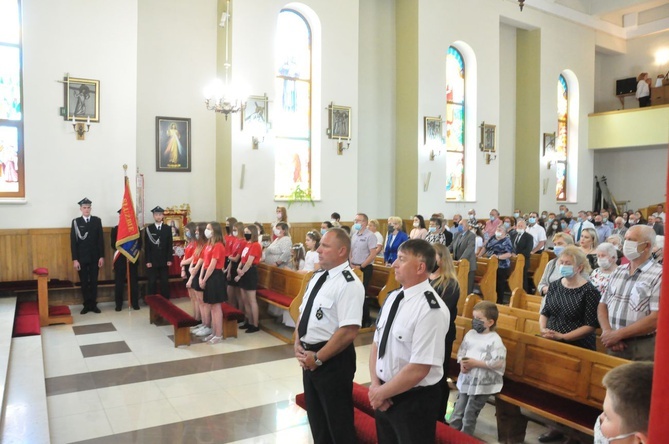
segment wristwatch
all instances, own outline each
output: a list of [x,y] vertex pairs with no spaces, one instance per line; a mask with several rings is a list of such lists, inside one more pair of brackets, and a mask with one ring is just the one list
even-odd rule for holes
[[323,361],[322,361],[317,357],[317,353],[314,353],[314,361],[317,367],[318,365],[319,367],[323,365]]

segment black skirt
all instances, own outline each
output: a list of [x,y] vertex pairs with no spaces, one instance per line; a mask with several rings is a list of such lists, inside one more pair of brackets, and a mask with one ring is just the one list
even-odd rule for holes
[[186,277],[183,279],[184,283],[187,283],[190,277],[190,273],[189,266],[185,266],[181,268],[184,270]]
[[191,288],[196,291],[201,292],[203,291],[199,284],[199,278],[202,268],[201,266],[197,273],[193,276],[193,279],[191,284]]
[[231,286],[238,287],[239,283],[235,281],[235,277],[237,276],[237,268],[239,264],[239,262],[231,261],[229,261],[230,267],[230,279],[227,280],[227,284]]
[[257,267],[254,265],[250,268],[243,274],[238,283],[240,288],[247,290],[256,290],[258,286],[258,276]]
[[205,285],[203,301],[208,304],[214,304],[227,301],[227,286],[225,276],[222,269],[215,269],[211,275],[207,280]]

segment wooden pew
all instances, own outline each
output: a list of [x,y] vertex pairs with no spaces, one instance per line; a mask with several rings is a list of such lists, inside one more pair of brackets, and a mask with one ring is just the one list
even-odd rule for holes
[[382,264],[373,263],[373,270],[369,285],[367,289],[367,296],[376,297],[378,298],[380,292],[387,283],[391,268]]
[[525,263],[525,257],[522,255],[518,255],[509,259],[511,260],[510,269],[511,271],[508,280],[508,285],[512,293],[516,288],[523,288],[523,271]]
[[462,314],[465,303],[467,297],[468,283],[468,276],[470,268],[469,261],[465,260],[459,261],[453,261],[459,285],[460,291],[460,296],[458,300],[457,309],[458,316]]
[[[507,348],[507,356],[504,386],[501,393],[496,396],[496,402],[499,442],[523,442],[527,420],[520,415],[520,408],[585,434],[592,435],[592,425],[601,412],[605,391],[602,382],[603,376],[611,369],[628,361],[605,354],[542,338],[535,335],[504,328],[500,327],[497,331]],[[453,357],[457,357],[457,351],[465,334],[471,327],[471,319],[459,316],[456,320],[456,341],[454,342]]]
[[497,299],[496,285],[497,279],[498,259],[494,256],[490,258],[485,258],[481,257],[477,258],[477,266],[475,282],[479,285],[480,290],[484,300],[487,300],[496,303]]
[[[292,318],[296,319],[299,314],[299,306],[309,281],[313,273],[303,273],[262,263],[258,264],[259,282],[259,287],[257,293],[257,299],[269,305],[273,305],[284,310],[288,310]],[[272,335],[288,343],[292,343],[292,338],[287,337],[274,330],[268,328],[261,323],[260,328]]]
[[542,296],[532,295],[528,295],[524,290],[522,286],[513,289],[509,305],[511,307],[531,311],[539,313],[540,311],[543,298]]
[[380,307],[382,306],[386,299],[389,293],[401,286],[397,281],[395,277],[395,270],[391,268],[388,274],[387,279],[385,284],[381,290],[378,295],[378,302]]
[[535,288],[537,288],[547,264],[549,261],[549,255],[545,251],[540,254],[530,254],[530,265],[528,271],[528,275],[532,277]]

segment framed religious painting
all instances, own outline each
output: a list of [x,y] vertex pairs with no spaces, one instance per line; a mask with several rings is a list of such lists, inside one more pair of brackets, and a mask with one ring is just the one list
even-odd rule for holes
[[441,116],[437,117],[432,117],[424,116],[424,145],[441,144],[445,142],[443,135],[443,122]]
[[483,122],[480,126],[480,132],[481,130],[480,138],[481,140],[479,146],[481,151],[488,152],[496,152],[496,126]]
[[332,104],[328,108],[328,125],[327,134],[330,139],[347,140],[351,140],[351,107],[343,106],[339,106]]
[[65,112],[64,119],[79,122],[100,122],[100,81],[88,79],[69,77],[64,78],[65,92]]
[[555,154],[555,145],[556,133],[543,133],[543,156],[551,155]]
[[156,117],[156,171],[161,172],[191,172],[191,118],[162,117]]

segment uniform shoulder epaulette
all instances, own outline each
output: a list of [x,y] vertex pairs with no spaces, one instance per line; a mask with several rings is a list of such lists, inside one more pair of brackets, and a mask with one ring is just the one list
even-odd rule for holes
[[343,270],[342,273],[347,282],[353,282],[355,279],[352,273],[348,270]]
[[435,309],[440,308],[440,306],[436,298],[436,296],[433,292],[428,290],[424,292],[424,294],[429,305],[431,309]]

